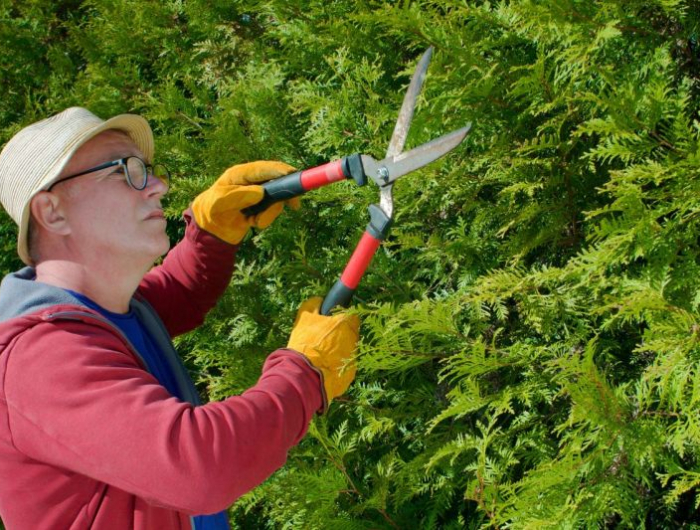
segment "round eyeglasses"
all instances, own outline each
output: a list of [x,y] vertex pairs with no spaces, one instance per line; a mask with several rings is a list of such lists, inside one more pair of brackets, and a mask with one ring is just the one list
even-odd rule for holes
[[135,190],[144,190],[148,184],[149,177],[154,177],[162,182],[166,187],[165,193],[169,190],[170,182],[170,176],[169,172],[165,166],[161,164],[149,165],[137,156],[131,156],[102,164],[76,174],[65,177],[51,184],[45,191],[50,191],[56,185],[65,181],[94,172],[117,166],[117,171],[121,171],[124,175],[128,184]]

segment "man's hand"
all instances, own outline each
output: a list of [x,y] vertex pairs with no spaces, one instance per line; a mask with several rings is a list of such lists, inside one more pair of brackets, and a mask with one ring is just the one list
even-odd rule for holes
[[359,318],[355,315],[339,314],[331,316],[319,315],[322,299],[317,297],[304,302],[299,309],[287,347],[304,355],[314,367],[321,371],[324,390],[324,410],[326,410],[332,399],[344,393],[354,379],[356,371],[353,355],[359,336]]
[[285,203],[296,209],[300,206],[299,198],[272,205],[264,211],[254,216],[247,217],[240,211],[259,202],[264,196],[264,189],[257,184],[286,175],[294,171],[293,167],[281,162],[271,161],[260,161],[233,166],[225,171],[222,175],[210,188],[199,195],[192,204],[192,209],[197,226],[231,244],[238,244],[244,237],[250,227],[267,228],[281,212]]

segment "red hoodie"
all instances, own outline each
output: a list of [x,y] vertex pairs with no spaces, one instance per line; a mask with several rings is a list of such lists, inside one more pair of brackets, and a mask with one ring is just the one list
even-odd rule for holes
[[[257,384],[242,395],[199,406],[172,397],[145,368],[143,362],[117,328],[95,312],[81,305],[63,290],[33,281],[33,269],[27,268],[4,279],[0,291],[0,516],[9,530],[69,528],[124,529],[191,529],[190,515],[213,513],[226,508],[284,464],[288,450],[303,438],[313,414],[322,407],[320,378],[304,357],[290,350],[279,350],[268,356]],[[236,249],[198,228],[186,213],[188,224],[184,239],[168,255],[163,264],[146,274],[132,303],[155,311],[172,337],[197,327],[229,283]]]

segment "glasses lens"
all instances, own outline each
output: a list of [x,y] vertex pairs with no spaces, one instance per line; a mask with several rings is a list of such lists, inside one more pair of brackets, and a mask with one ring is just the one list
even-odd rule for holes
[[169,188],[170,182],[170,177],[169,172],[165,166],[161,164],[156,164],[153,168],[153,176],[162,182],[166,187],[166,192]]
[[147,172],[146,167],[143,161],[137,157],[129,157],[126,162],[127,172],[127,177],[130,184],[134,189],[140,190],[145,188],[147,179]]

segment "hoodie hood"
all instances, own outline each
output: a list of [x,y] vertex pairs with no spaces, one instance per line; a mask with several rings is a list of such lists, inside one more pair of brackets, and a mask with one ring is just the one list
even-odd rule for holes
[[31,267],[26,267],[18,271],[7,275],[0,284],[0,324],[13,318],[36,312],[42,309],[59,305],[74,305],[86,307],[78,299],[63,289],[58,287],[35,281],[37,272]]

